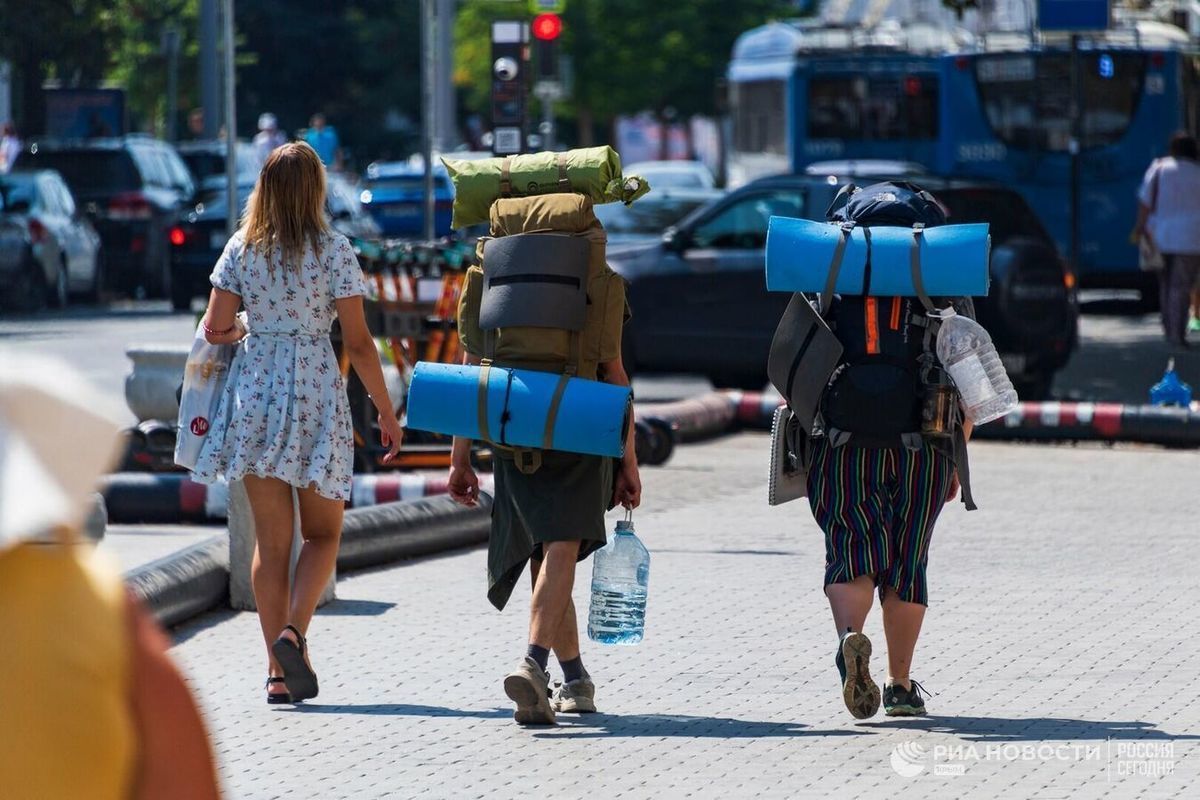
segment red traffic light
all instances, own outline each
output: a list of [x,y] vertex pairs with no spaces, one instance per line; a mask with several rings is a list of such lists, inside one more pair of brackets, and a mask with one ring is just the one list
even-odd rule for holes
[[534,37],[540,40],[549,41],[557,39],[562,31],[562,20],[557,14],[549,13],[545,13],[536,16],[532,23],[532,32]]

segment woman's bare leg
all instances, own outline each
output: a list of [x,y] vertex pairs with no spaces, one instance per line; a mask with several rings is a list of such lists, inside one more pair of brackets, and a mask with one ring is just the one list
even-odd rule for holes
[[344,516],[344,501],[323,497],[310,489],[300,489],[298,493],[303,544],[297,563],[291,594],[288,622],[306,635],[319,600],[335,568]]
[[289,599],[289,568],[294,526],[292,486],[278,479],[246,476],[244,481],[255,525],[256,546],[251,570],[252,584],[269,661],[269,675],[282,676],[283,672],[271,654],[270,647],[287,623]]

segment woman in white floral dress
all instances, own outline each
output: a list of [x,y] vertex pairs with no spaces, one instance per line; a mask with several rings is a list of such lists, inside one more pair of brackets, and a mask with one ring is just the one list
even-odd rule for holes
[[[199,481],[244,479],[254,519],[257,542],[251,578],[269,655],[268,703],[292,703],[318,695],[317,679],[308,659],[306,633],[320,596],[336,564],[345,501],[350,498],[353,461],[353,436],[346,392],[329,337],[332,320],[339,319],[346,353],[376,406],[388,461],[399,452],[403,434],[386,389],[378,354],[364,318],[362,274],[348,239],[330,230],[325,219],[325,170],[313,149],[302,142],[276,148],[264,164],[239,231],[230,239],[212,274],[213,289],[203,324],[209,343],[239,343],[213,425],[204,441],[194,472]],[[303,541],[292,586],[288,584],[293,525],[293,490],[297,493]],[[248,315],[248,333],[235,316],[243,304]]]

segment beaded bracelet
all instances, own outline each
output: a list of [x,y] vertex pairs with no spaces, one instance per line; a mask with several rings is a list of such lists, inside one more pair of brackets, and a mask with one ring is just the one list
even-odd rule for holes
[[210,336],[216,337],[228,335],[230,333],[235,329],[236,325],[232,325],[228,328],[220,331],[214,330],[208,326],[207,321],[202,321],[202,326],[206,334]]

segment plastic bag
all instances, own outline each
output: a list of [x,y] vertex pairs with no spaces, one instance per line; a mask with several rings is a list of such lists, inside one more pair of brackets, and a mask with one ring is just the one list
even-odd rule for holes
[[214,345],[206,341],[202,322],[197,328],[190,354],[186,363],[179,408],[178,427],[174,460],[177,465],[194,470],[202,445],[211,429],[227,379],[236,345],[229,344]]

